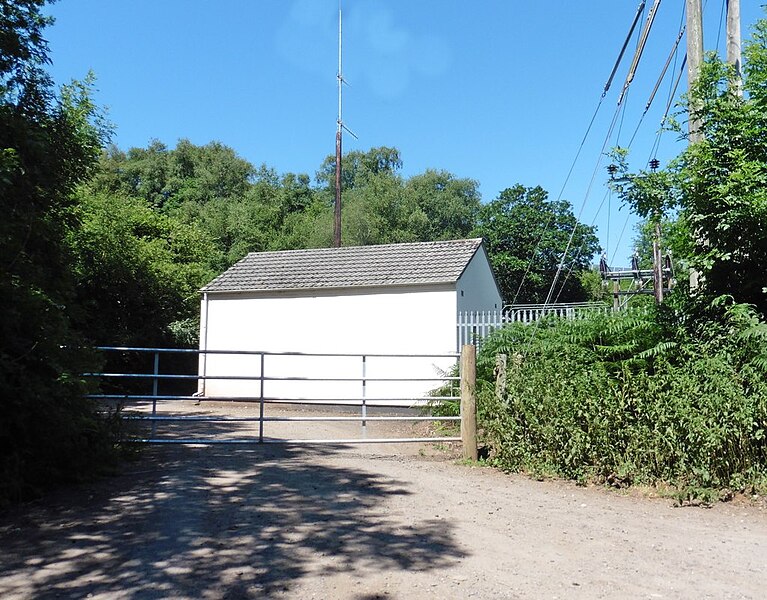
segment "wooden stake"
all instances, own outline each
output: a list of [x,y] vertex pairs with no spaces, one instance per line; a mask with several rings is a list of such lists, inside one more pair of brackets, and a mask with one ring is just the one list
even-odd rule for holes
[[478,457],[477,437],[476,402],[476,347],[468,344],[462,346],[461,357],[461,434],[463,448],[463,459],[476,461]]

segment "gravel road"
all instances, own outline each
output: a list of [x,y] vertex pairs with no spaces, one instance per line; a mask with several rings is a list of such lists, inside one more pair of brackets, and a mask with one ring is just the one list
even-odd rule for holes
[[711,508],[674,507],[674,502],[551,481],[540,482],[479,467],[458,464],[450,453],[416,445],[378,445],[362,446],[162,446],[149,448],[137,462],[127,464],[117,476],[89,485],[70,488],[0,516],[0,598],[206,598],[333,598],[358,600],[440,598],[764,598],[767,594],[767,509],[764,504],[724,503]]

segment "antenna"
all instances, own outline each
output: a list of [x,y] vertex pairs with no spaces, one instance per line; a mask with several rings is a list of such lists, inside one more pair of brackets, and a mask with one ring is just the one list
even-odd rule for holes
[[338,69],[337,73],[338,91],[338,107],[336,141],[335,182],[334,234],[334,247],[341,247],[341,206],[342,176],[342,133],[345,130],[357,140],[357,136],[344,125],[342,117],[342,92],[343,84],[347,83],[343,77],[342,70],[342,17],[341,4],[339,0],[338,31]]
[[338,105],[337,128],[337,132],[341,134],[342,126],[342,87],[343,83],[342,66],[342,13],[339,0],[338,31],[338,68],[337,72],[338,94]]
[[342,149],[342,130],[343,126],[342,117],[342,87],[343,83],[342,66],[342,14],[339,0],[338,42],[338,69],[337,73],[338,89],[338,109],[336,139],[335,188],[334,231],[334,247],[341,247],[341,171]]

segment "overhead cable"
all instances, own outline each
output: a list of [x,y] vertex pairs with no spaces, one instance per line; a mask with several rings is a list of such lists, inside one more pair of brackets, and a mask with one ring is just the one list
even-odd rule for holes
[[650,157],[655,156],[656,153],[660,144],[660,137],[664,130],[663,127],[665,124],[668,117],[671,106],[676,95],[677,90],[681,81],[682,77],[685,73],[687,57],[686,58],[686,53],[682,61],[678,75],[672,87],[661,121],[661,128],[654,144],[651,150]]
[[625,94],[633,80],[638,64],[640,60],[648,37],[654,21],[657,10],[660,4],[661,0],[656,0],[649,12],[639,40],[638,46],[636,51],[623,88],[618,100],[618,106],[622,103]]
[[648,111],[661,84],[667,72],[668,68],[678,49],[679,44],[685,32],[684,26],[680,31],[676,39],[671,51],[668,56],[660,75],[652,91],[645,107],[643,115]]
[[[629,145],[630,146],[637,134],[640,127],[641,127],[643,120],[651,106],[663,80],[664,80],[669,67],[678,50],[679,44],[684,34],[685,28],[683,27],[680,31],[675,41],[652,91],[645,106],[644,110],[639,120],[630,140]],[[665,115],[661,123],[661,127],[665,121]]]
[[[582,214],[591,192],[601,161],[620,115],[620,106],[617,106],[615,112],[598,157],[593,170],[585,196],[576,218],[576,222],[580,222]],[[568,239],[565,249],[562,254],[556,271],[544,304],[550,304],[565,262],[567,255],[570,250],[574,237],[576,228],[574,227]]]
[[604,98],[610,88],[613,79],[618,69],[630,40],[637,24],[646,5],[646,1],[643,0],[638,7],[633,21],[627,36],[621,49],[618,57],[603,90],[602,97]]
[[[579,211],[578,222],[588,199],[595,179],[597,170],[601,162],[601,158],[604,153],[615,126],[621,113],[621,106],[633,80],[656,15],[661,0],[655,0],[649,12],[639,39],[634,56],[616,107],[616,111],[605,139],[583,202]],[[570,234],[564,253],[563,252],[544,304],[550,303],[556,289],[575,235],[576,226]],[[622,129],[622,120],[618,130]],[[565,281],[570,276],[568,272]]]
[[[613,81],[615,74],[621,63],[626,49],[646,6],[646,0],[642,0],[639,4],[628,33],[611,72],[589,123],[557,197],[557,201],[561,200],[568,183],[583,149],[586,141],[591,131],[604,99]],[[551,223],[551,217],[546,223],[534,249],[518,287],[512,300],[512,304],[516,303],[528,275],[537,256],[540,245]],[[610,127],[611,133],[615,123],[616,114]],[[661,0],[655,0],[657,4]]]

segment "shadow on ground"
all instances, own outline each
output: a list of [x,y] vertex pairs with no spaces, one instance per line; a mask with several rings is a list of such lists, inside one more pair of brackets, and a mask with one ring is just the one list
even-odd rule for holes
[[426,571],[454,565],[463,555],[447,522],[434,520],[413,523],[384,509],[388,497],[410,494],[407,483],[376,475],[374,464],[368,469],[349,468],[324,456],[339,449],[274,446],[241,447],[231,446],[163,446],[151,448],[120,475],[90,487],[67,490],[51,500],[19,508],[0,518],[0,597],[88,597],[159,598],[163,597],[260,598],[286,594],[303,576],[347,571],[356,567]]

